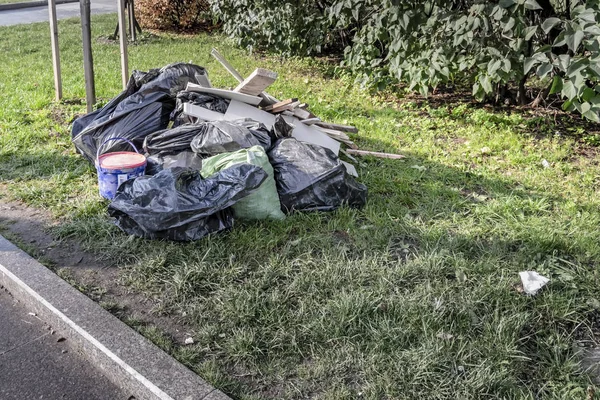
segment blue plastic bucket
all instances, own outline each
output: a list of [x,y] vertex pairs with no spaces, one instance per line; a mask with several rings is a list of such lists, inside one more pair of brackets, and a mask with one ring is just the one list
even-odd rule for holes
[[[144,175],[147,162],[145,156],[139,153],[134,144],[128,140],[123,138],[110,138],[103,142],[98,148],[96,160],[96,166],[98,177],[99,194],[103,197],[112,201],[119,186],[124,182],[130,179]],[[102,148],[108,141],[119,140],[124,141],[131,145],[136,152],[116,152],[100,155]]]

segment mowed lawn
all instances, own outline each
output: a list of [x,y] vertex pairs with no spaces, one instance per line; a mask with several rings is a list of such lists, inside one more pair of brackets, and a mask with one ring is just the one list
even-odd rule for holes
[[[235,86],[235,80],[209,55],[211,47],[217,47],[244,75],[259,66],[276,70],[280,77],[269,91],[279,98],[297,97],[308,103],[312,111],[324,120],[355,125],[361,132],[351,137],[362,149],[406,154],[406,160],[360,159],[360,180],[369,187],[369,204],[362,210],[342,209],[332,213],[297,214],[279,222],[237,222],[233,231],[188,244],[142,240],[122,234],[106,216],[107,203],[98,198],[95,169],[75,153],[70,141],[69,124],[75,115],[85,112],[80,25],[76,19],[59,22],[65,101],[54,104],[48,25],[42,24],[1,28],[0,95],[0,189],[3,197],[50,210],[60,223],[52,232],[60,237],[75,237],[105,260],[120,265],[120,283],[152,300],[155,312],[190,325],[195,344],[185,347],[152,330],[152,338],[212,384],[238,399],[385,399],[584,398],[594,391],[589,377],[579,371],[575,348],[579,341],[598,344],[600,307],[599,157],[597,149],[579,140],[598,141],[588,129],[553,124],[555,118],[487,110],[469,105],[430,103],[370,95],[332,67],[317,61],[249,55],[218,35],[148,36],[130,50],[130,67],[143,70],[187,60],[207,67],[214,86]],[[97,92],[102,104],[120,92],[119,45],[102,38],[114,31],[115,15],[93,17],[94,54]],[[533,298],[519,291],[519,271],[534,270],[550,278],[550,283]]]

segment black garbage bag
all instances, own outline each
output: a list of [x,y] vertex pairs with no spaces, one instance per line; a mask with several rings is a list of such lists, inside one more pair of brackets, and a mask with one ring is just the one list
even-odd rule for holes
[[231,121],[237,123],[247,128],[265,150],[265,152],[269,151],[272,146],[271,132],[269,130],[263,123],[253,120],[249,118],[244,118],[246,119],[242,119]]
[[231,152],[257,145],[262,146],[262,144],[253,133],[253,132],[241,123],[232,121],[210,121],[206,122],[198,123],[199,128],[198,133],[191,143],[191,149],[203,157],[207,157],[227,152]]
[[[197,83],[199,78],[207,73],[204,68],[192,64],[179,63],[166,66],[160,69],[153,69],[146,73],[138,71],[133,73],[125,90],[101,109],[88,114],[76,120],[73,125],[72,132],[72,140],[77,150],[91,162],[95,162],[97,147],[110,138],[120,137],[130,140],[137,146],[141,147],[144,139],[148,134],[167,127],[171,113],[175,106],[175,98],[177,93],[185,88],[188,82]],[[119,141],[111,141],[104,147],[104,151],[113,151],[127,149],[127,145]]]
[[233,212],[230,207],[239,200],[254,192],[267,177],[267,173],[259,167],[249,164],[237,164],[218,173],[207,179],[202,179],[199,172],[182,168],[166,169],[153,176],[143,176],[122,183],[108,209],[109,215],[116,218],[116,225],[128,234],[151,239],[161,238],[179,241],[188,241],[197,240],[209,234],[231,228],[233,224]]
[[202,159],[195,153],[190,150],[188,151],[181,151],[173,153],[164,152],[153,155],[147,155],[147,163],[145,171],[146,175],[154,175],[163,170],[164,169],[180,167],[200,171],[202,167]]
[[282,207],[283,212],[302,211],[330,211],[345,205],[356,208],[364,207],[367,197],[367,190],[366,186],[355,181],[353,177],[347,174],[345,167],[331,150],[317,145],[298,141],[293,138],[285,138],[277,141],[268,155],[274,170],[276,184]]
[[183,107],[184,103],[188,103],[202,107],[212,111],[224,114],[229,106],[230,100],[214,95],[189,91],[183,91],[178,93],[176,99],[176,106],[171,115],[171,119],[175,123],[172,125],[176,127],[183,124],[192,122],[191,118],[183,113]]

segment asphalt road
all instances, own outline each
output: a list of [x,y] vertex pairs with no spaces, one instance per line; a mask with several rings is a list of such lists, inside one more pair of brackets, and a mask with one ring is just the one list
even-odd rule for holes
[[6,290],[0,287],[0,400],[46,399],[81,400],[126,400],[131,397],[120,390],[69,346],[67,340],[61,337],[60,332],[54,332],[38,318],[16,302]]
[[[37,22],[48,22],[48,7],[33,7],[15,10],[4,11],[0,12],[0,26],[6,26],[22,24],[27,24]],[[117,13],[117,0],[91,0],[91,13],[96,14]],[[70,3],[57,5],[57,18],[62,19],[80,16],[80,5],[78,1],[74,3]],[[115,22],[116,25],[116,17]]]

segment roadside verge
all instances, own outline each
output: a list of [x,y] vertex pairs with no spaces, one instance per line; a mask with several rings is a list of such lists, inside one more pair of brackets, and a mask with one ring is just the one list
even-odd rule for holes
[[62,332],[81,353],[117,385],[126,389],[135,395],[136,399],[185,400],[225,400],[230,398],[213,387],[146,339],[57,276],[52,272],[0,235],[0,284],[10,291],[15,298],[37,313],[42,320]]

